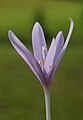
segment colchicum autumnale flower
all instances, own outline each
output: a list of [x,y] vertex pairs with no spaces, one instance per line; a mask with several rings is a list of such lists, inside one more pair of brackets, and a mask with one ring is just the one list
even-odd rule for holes
[[46,44],[43,30],[39,23],[37,21],[35,24],[32,31],[32,44],[34,53],[34,57],[31,53],[23,44],[15,35],[12,31],[9,31],[8,34],[9,39],[12,44],[17,51],[20,55],[25,61],[29,66],[37,77],[43,87],[45,95],[46,111],[46,118],[47,120],[51,120],[50,111],[50,88],[53,77],[56,72],[57,68],[64,53],[66,49],[72,33],[74,24],[73,20],[70,17],[70,28],[68,34],[68,35],[65,42],[64,41],[64,37],[62,31],[61,31],[57,34],[56,38],[53,38],[52,41],[51,45],[48,51],[47,48]]

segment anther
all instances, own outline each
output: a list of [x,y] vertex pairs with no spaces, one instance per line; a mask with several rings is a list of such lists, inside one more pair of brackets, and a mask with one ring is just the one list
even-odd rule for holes
[[43,60],[39,60],[38,63],[40,65],[42,61]]

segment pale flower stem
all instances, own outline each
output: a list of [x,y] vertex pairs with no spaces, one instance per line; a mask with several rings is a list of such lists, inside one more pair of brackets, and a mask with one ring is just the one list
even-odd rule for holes
[[45,100],[46,112],[46,120],[51,120],[50,105],[50,90],[46,90],[45,88],[44,92],[45,96]]

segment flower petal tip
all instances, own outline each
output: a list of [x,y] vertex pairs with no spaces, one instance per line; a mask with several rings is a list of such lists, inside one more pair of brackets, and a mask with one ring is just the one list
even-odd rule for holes
[[10,29],[8,32],[8,37],[10,35],[12,31]]
[[[56,37],[56,39],[63,39],[64,40],[64,36],[62,31],[58,32],[58,33]],[[63,41],[63,42],[64,42],[65,41]]]
[[32,33],[32,35],[34,30],[35,32],[39,30],[40,28],[41,30],[41,24],[40,26],[39,22],[36,22],[33,27]]
[[36,22],[34,26],[35,27],[40,26],[40,23],[38,22]]
[[8,32],[8,37],[9,37],[13,34],[14,34],[10,29]]
[[61,31],[57,34],[61,36],[62,35],[63,37],[63,32]]
[[8,34],[9,40],[11,40],[12,31],[10,30],[9,29]]
[[62,30],[61,32],[60,30],[59,34],[63,34]]
[[74,25],[74,22],[72,18],[70,16],[69,18],[71,23]]
[[11,42],[15,41],[14,37],[15,37],[14,33],[10,30],[8,32],[8,37],[10,42],[13,43]]

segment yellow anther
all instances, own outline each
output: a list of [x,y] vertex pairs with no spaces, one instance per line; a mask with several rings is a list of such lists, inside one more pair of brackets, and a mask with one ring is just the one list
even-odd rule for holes
[[43,60],[39,60],[38,63],[40,65],[42,61]]

